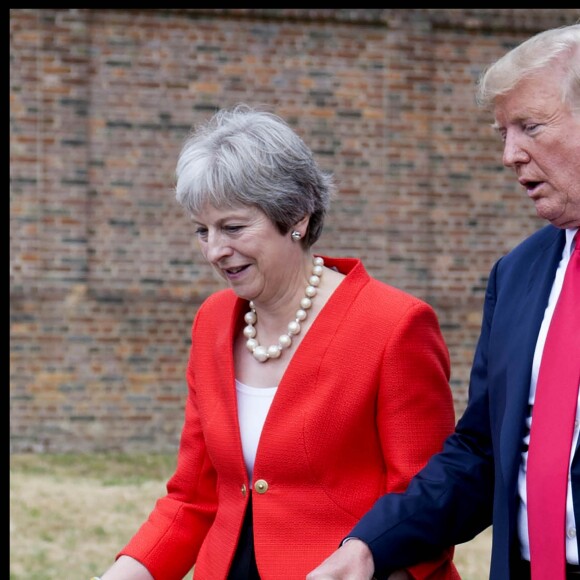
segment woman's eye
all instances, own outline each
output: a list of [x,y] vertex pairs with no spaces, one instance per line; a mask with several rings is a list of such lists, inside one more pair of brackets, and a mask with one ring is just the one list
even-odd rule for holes
[[207,230],[206,228],[198,227],[195,230],[195,234],[199,237],[207,237]]
[[230,226],[226,226],[225,229],[228,233],[234,233],[239,232],[242,228],[244,226],[232,225],[228,225]]

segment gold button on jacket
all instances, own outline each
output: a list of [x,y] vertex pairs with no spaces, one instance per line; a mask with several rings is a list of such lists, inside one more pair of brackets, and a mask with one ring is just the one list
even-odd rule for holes
[[257,493],[264,494],[268,489],[268,484],[265,480],[261,479],[260,479],[255,482],[254,487],[254,488]]

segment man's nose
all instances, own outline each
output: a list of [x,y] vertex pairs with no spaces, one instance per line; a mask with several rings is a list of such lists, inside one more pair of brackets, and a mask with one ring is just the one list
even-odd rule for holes
[[520,164],[527,163],[530,159],[529,155],[522,145],[518,137],[508,133],[505,139],[503,154],[503,164],[507,167],[514,167]]

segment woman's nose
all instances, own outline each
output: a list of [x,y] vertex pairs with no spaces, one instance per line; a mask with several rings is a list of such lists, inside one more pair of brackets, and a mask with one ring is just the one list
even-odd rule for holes
[[209,232],[205,247],[205,251],[206,259],[211,263],[216,263],[221,259],[231,254],[232,250],[228,242],[227,237],[218,232]]

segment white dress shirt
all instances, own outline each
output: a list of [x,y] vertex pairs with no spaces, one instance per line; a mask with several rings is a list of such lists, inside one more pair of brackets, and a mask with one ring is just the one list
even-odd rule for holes
[[[562,287],[564,275],[572,252],[572,241],[578,228],[566,230],[566,243],[559,263],[538,337],[534,354],[529,397],[528,401],[530,414],[527,419],[527,430],[524,440],[524,450],[518,478],[518,488],[520,499],[520,505],[518,515],[518,529],[522,558],[529,561],[530,557],[527,510],[526,478],[529,438],[531,423],[531,410],[534,404],[536,387],[541,358],[548,330],[556,304]],[[568,484],[566,514],[566,558],[568,563],[579,564],[578,548],[576,538],[576,525],[573,510],[570,475],[568,475]],[[573,438],[570,454],[570,464],[574,455],[578,440],[580,420],[580,392],[577,404]]]

